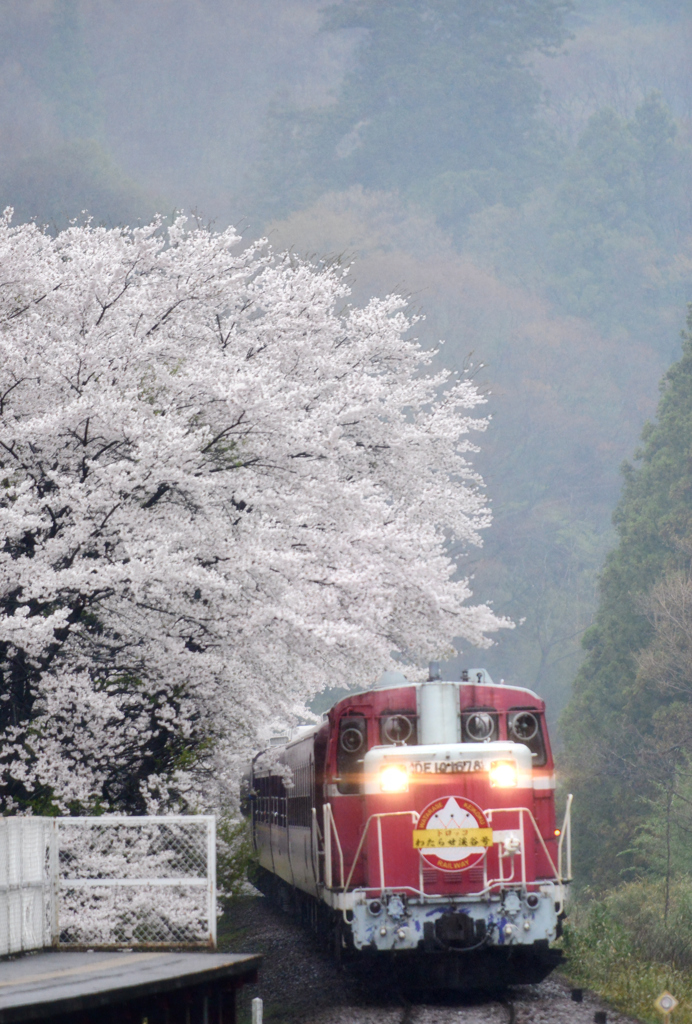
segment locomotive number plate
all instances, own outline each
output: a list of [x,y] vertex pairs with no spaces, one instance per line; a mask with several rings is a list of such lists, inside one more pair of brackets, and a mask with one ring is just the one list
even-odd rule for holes
[[413,761],[409,763],[409,769],[412,774],[457,774],[484,771],[485,765],[482,760],[478,759],[474,760],[442,761]]

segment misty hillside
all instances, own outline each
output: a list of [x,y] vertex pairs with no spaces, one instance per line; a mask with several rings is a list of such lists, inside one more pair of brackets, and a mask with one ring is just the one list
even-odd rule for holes
[[582,657],[579,639],[595,614],[597,573],[613,540],[611,516],[620,488],[619,469],[656,406],[658,379],[679,353],[679,334],[692,293],[692,15],[683,0],[526,0],[522,5],[496,0],[480,6],[463,0],[348,0],[328,7],[318,0],[170,0],[143,4],[129,0],[3,0],[0,4],[0,188],[3,206],[13,205],[16,218],[60,227],[87,212],[95,221],[113,225],[183,208],[220,227],[234,222],[249,239],[267,232],[273,245],[319,256],[340,254],[351,262],[355,299],[401,289],[426,316],[417,331],[427,345],[446,339],[439,358],[451,366],[468,366],[487,390],[492,420],[479,460],[496,516],[482,550],[461,566],[475,575],[474,591],[522,624],[481,657],[494,676],[537,688],[557,715]]

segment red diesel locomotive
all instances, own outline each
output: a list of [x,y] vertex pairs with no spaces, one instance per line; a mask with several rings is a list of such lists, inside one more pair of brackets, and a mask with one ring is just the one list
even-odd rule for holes
[[252,879],[263,892],[300,911],[313,926],[330,934],[338,954],[385,965],[407,983],[433,988],[487,988],[542,980],[561,958],[549,945],[560,933],[570,869],[569,800],[562,828],[556,827],[554,768],[541,699],[529,689],[494,684],[484,669],[465,670],[460,681],[443,681],[433,663],[428,682],[411,683],[399,672],[386,672],[372,691],[350,695],[336,703],[319,726],[307,727],[273,754],[272,767],[258,767],[266,759],[257,755],[243,782],[243,808],[250,815],[258,863]]

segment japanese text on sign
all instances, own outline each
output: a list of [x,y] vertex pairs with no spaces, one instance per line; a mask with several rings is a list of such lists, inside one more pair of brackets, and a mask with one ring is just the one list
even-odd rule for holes
[[413,846],[417,849],[429,848],[436,849],[447,847],[460,848],[488,848],[493,845],[492,828],[467,828],[465,829],[419,829],[413,831]]

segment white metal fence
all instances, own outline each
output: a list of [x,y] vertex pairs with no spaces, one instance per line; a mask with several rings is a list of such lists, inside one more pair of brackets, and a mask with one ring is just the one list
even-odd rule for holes
[[50,833],[44,818],[0,818],[0,955],[44,947],[51,943],[51,919],[50,915],[51,893],[49,865]]
[[104,817],[76,818],[0,818],[0,955],[52,945],[61,948],[216,946],[216,871],[215,820],[212,816]]

